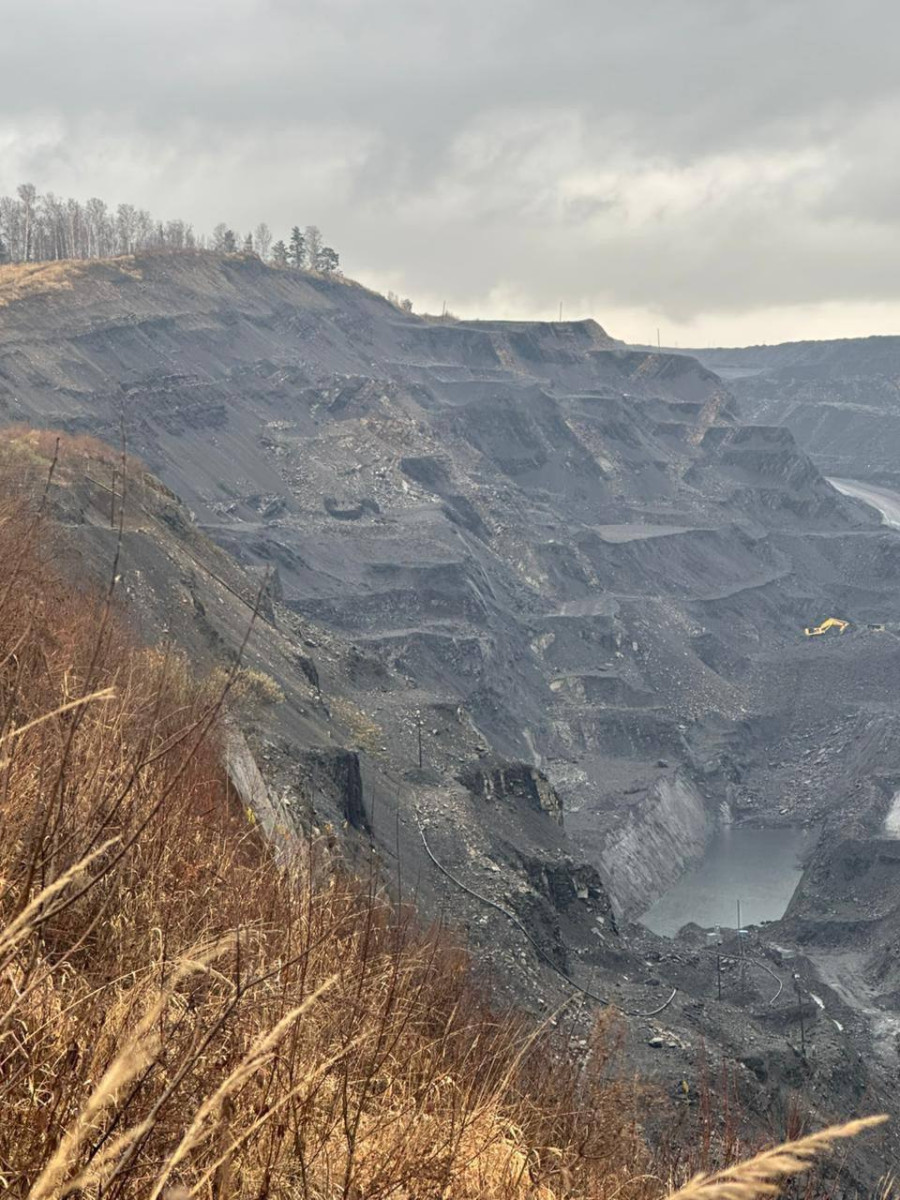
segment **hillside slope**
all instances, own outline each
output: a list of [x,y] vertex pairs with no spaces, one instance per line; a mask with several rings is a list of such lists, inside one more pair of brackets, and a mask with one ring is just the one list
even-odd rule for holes
[[[0,603],[0,638],[9,649],[2,668],[0,911],[2,1028],[6,1069],[0,1079],[0,1158],[6,1195],[57,1200],[72,1195],[127,1198],[194,1191],[235,1198],[452,1195],[504,1199],[611,1194],[625,1184],[638,1200],[650,1200],[650,1154],[634,1114],[647,1108],[636,1085],[610,1078],[615,1038],[611,1023],[598,1022],[589,1065],[561,1033],[489,1000],[468,956],[444,930],[420,924],[410,906],[394,904],[368,863],[363,878],[349,876],[332,834],[310,830],[302,844],[258,836],[264,810],[241,794],[227,718],[246,673],[210,678],[173,645],[143,645],[130,624],[153,597],[95,587],[70,555],[99,535],[110,508],[95,476],[112,461],[97,445],[63,440],[49,495],[58,521],[39,509],[42,438],[28,434],[5,441],[0,458],[0,552],[6,569]],[[129,462],[131,488],[117,517],[126,578],[153,569],[151,591],[171,586],[175,621],[183,581],[163,564],[168,552],[226,569],[216,586],[241,585],[240,576],[183,525],[167,538],[155,524],[177,518],[179,507],[157,482]],[[675,1164],[660,1157],[653,1169],[665,1179]],[[83,539],[67,520],[83,515]]]
[[[271,677],[286,699],[250,715],[245,730],[269,796],[278,798],[268,825],[298,830],[346,822],[347,854],[365,856],[374,846],[386,869],[414,882],[427,912],[450,913],[506,984],[538,1007],[572,991],[565,978],[640,1015],[664,1007],[671,1054],[655,1053],[656,1022],[637,1015],[629,1026],[633,1058],[668,1087],[701,1070],[698,1029],[728,1057],[747,1058],[750,1037],[766,1067],[744,1081],[760,1113],[797,1079],[790,1038],[737,1002],[699,1020],[708,981],[705,961],[627,927],[702,852],[723,814],[780,822],[873,813],[886,799],[881,776],[900,742],[894,711],[900,648],[867,625],[900,626],[900,544],[870,510],[836,493],[783,427],[744,425],[722,380],[691,357],[626,351],[594,323],[443,322],[410,316],[354,284],[265,267],[253,258],[159,256],[60,268],[38,285],[0,285],[0,405],[7,420],[120,439],[165,483],[127,527],[121,574],[151,638],[168,628],[196,661],[226,662],[239,648],[263,573],[270,573],[248,663]],[[73,546],[100,573],[116,541],[105,503],[121,487],[108,460],[98,493],[75,491],[67,519]],[[841,1111],[873,1083],[831,1026],[820,1023],[814,1077],[824,1111]],[[802,627],[831,614],[849,618],[852,632],[836,640],[804,638]],[[861,787],[856,750],[867,748]]]

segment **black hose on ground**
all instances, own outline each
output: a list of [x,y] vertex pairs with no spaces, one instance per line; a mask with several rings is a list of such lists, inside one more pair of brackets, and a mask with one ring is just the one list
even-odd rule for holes
[[[437,859],[427,840],[424,829],[417,813],[416,820],[425,851],[437,869],[461,890],[483,904],[496,910],[508,919],[522,934],[536,951],[540,958],[558,974],[568,986],[587,998],[606,1007],[619,1007],[610,1000],[597,994],[577,983],[551,959],[515,914],[494,901],[471,888],[455,876]],[[620,1009],[625,1016],[645,1018],[656,1016],[669,1006],[677,993],[677,988],[673,988],[667,1000],[655,1009],[645,1012]]]

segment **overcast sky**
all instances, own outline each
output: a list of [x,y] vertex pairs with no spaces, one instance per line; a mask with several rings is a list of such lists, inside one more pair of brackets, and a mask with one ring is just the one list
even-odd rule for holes
[[411,296],[419,310],[448,306],[461,315],[544,317],[592,315],[618,337],[689,345],[729,344],[900,331],[900,6],[888,0],[274,0],[0,0],[0,193],[25,180],[58,193],[137,203],[163,218],[182,216],[206,230],[222,219],[242,232],[264,219],[282,236],[292,223],[317,223],[340,252],[348,275]]

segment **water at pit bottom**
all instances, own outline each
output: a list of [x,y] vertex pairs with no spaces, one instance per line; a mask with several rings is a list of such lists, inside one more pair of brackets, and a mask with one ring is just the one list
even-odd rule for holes
[[734,928],[737,921],[736,901],[741,900],[741,921],[744,926],[782,918],[799,881],[802,870],[802,855],[816,843],[817,831],[797,827],[763,828],[724,826],[714,835],[702,859],[648,909],[640,918],[640,922],[657,934],[671,938],[689,921],[704,927],[723,926]]

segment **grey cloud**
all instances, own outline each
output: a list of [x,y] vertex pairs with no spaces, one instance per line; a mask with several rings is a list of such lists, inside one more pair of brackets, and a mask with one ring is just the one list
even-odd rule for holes
[[886,0],[759,0],[636,0],[628,5],[608,0],[452,0],[190,0],[80,0],[0,0],[0,191],[12,188],[25,170],[41,188],[126,199],[209,226],[223,218],[244,229],[263,217],[276,228],[316,220],[342,249],[349,272],[393,279],[410,294],[445,294],[461,308],[502,289],[535,308],[557,295],[589,297],[598,305],[661,311],[680,321],[705,312],[866,299],[900,300],[896,257],[886,243],[898,221],[891,202],[897,179],[889,140],[900,106],[895,57],[900,11]]

